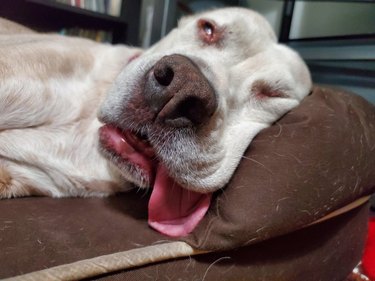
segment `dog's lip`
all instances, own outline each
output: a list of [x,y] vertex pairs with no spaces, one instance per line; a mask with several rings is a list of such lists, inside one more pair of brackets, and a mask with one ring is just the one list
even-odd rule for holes
[[149,142],[147,135],[138,132],[134,130],[128,129],[122,129],[116,125],[110,124],[106,124],[99,129],[101,142],[105,144],[105,137],[106,131],[113,131],[122,138],[121,142],[125,142],[130,145],[131,148],[138,152],[143,154],[149,158],[155,157],[155,152],[153,148]]
[[114,153],[122,158],[131,162],[139,167],[147,173],[150,179],[153,177],[153,173],[154,167],[153,167],[155,155],[154,151],[152,147],[147,140],[143,139],[130,130],[122,130],[115,126],[110,124],[104,124],[99,130],[99,142],[103,149],[110,151]]
[[147,135],[143,135],[130,130],[125,130],[127,131],[124,131],[123,135],[126,141],[138,152],[140,152],[150,158],[154,158],[155,156],[155,152],[153,148],[148,141]]

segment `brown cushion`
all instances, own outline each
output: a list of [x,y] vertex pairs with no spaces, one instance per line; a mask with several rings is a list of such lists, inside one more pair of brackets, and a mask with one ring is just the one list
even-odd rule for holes
[[[195,231],[184,239],[197,248],[220,250],[216,253],[146,266],[104,278],[110,280],[148,280],[144,277],[159,275],[161,280],[173,279],[190,280],[245,280],[246,276],[252,276],[251,280],[284,280],[327,281],[344,279],[359,260],[365,236],[368,206],[363,206],[338,217],[314,226],[298,230],[330,212],[374,191],[375,183],[375,129],[375,109],[361,98],[335,90],[317,87],[310,96],[306,98],[300,106],[282,118],[277,124],[265,130],[254,140],[231,181],[223,192],[218,195],[208,214]],[[149,245],[167,238],[147,227],[147,195],[140,193],[133,192],[108,198],[73,199],[29,198],[0,200],[0,278],[12,276],[78,260]]]
[[375,107],[360,97],[340,90],[322,87],[315,87],[311,95],[304,99],[301,105],[290,112],[271,127],[263,131],[254,139],[226,189],[220,194],[207,215],[194,232],[185,240],[197,248],[212,250],[225,250],[251,244],[294,231],[363,196],[375,192]]
[[[106,198],[78,198],[54,199],[43,197],[4,200],[0,202],[0,279],[97,256],[141,247],[167,240],[147,226],[146,214],[147,198],[132,191],[132,193]],[[155,280],[179,280],[183,281],[204,280],[236,281],[240,280],[263,281],[289,281],[293,280],[314,281],[342,281],[348,275],[358,262],[362,253],[368,216],[367,205],[328,221],[283,236],[235,250],[213,253],[159,263],[117,273],[90,279],[91,280],[123,280],[134,281]]]

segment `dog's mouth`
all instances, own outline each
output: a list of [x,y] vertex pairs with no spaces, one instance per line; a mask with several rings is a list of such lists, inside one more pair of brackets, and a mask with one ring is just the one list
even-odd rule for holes
[[[128,130],[123,131],[114,126],[107,124],[100,128],[99,135],[101,146],[107,151],[119,157],[126,163],[134,166],[144,174],[149,180],[152,191],[148,207],[148,222],[151,227],[164,234],[173,237],[185,236],[194,230],[206,213],[210,205],[212,194],[200,193],[184,188],[173,178],[169,174],[168,170],[158,157],[155,150],[148,140],[147,136]],[[121,163],[116,164],[121,166]]]

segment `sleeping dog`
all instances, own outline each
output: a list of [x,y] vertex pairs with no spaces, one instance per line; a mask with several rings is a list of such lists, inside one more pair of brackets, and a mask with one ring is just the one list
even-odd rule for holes
[[255,12],[241,8],[226,8],[183,18],[175,29],[157,44],[145,51],[125,46],[114,46],[96,43],[89,40],[39,33],[2,19],[0,28],[0,198],[34,195],[44,195],[56,197],[71,196],[104,196],[131,188],[153,188],[149,203],[149,224],[158,231],[171,236],[183,236],[192,231],[209,208],[212,193],[226,185],[238,165],[245,150],[258,132],[270,125],[298,104],[310,92],[312,85],[308,69],[300,57],[292,50],[277,43],[276,37],[267,21]]

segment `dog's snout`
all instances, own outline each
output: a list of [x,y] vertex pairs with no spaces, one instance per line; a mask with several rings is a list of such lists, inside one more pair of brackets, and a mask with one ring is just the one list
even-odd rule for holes
[[216,109],[217,103],[214,89],[200,70],[189,58],[181,55],[170,55],[160,59],[146,76],[144,92],[146,102],[152,111],[155,112],[157,120],[174,127],[181,127],[194,125],[196,126],[205,123],[212,115]]

